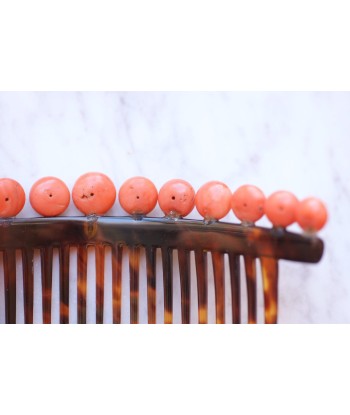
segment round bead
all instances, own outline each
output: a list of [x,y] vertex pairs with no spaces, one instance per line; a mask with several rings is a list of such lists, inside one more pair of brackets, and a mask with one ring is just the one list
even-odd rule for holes
[[321,230],[324,226],[326,224],[328,215],[327,210],[325,206],[322,201],[314,197],[309,197],[300,202],[297,208],[296,220],[300,226],[303,230],[313,232]]
[[272,224],[276,227],[286,227],[290,225],[295,222],[296,218],[296,213],[297,207],[299,202],[295,195],[287,191],[277,191],[268,197],[265,203],[265,211],[266,215]]
[[70,193],[68,188],[63,181],[55,177],[50,176],[39,179],[32,187],[29,196],[31,205],[36,212],[43,216],[56,216],[62,214],[68,207],[70,200]]
[[179,179],[174,179],[165,183],[160,190],[158,198],[159,205],[162,210],[166,215],[182,217],[186,216],[193,210],[195,202],[195,192],[192,186],[186,181]]
[[234,213],[236,217],[242,221],[247,222],[255,222],[261,218],[264,214],[265,196],[263,192],[257,187],[252,185],[244,185],[240,187],[233,193],[232,198],[231,206]]
[[124,182],[120,189],[119,194],[119,200],[120,204],[125,211],[131,215],[145,215],[152,211],[155,207],[157,202],[158,197],[158,193],[156,188],[154,184],[149,179],[142,177],[133,177]]
[[116,198],[116,189],[113,183],[109,177],[102,173],[92,172],[94,173],[87,173],[79,177],[73,187],[72,194],[73,201],[76,207],[83,213],[87,215],[93,214],[102,215],[112,208]]
[[195,199],[195,204],[197,209],[201,216],[203,216],[205,220],[218,220],[226,216],[230,209],[231,205],[231,200],[232,194],[230,190],[227,185],[221,182],[217,181],[212,181],[203,185],[197,192]]
[[25,193],[21,185],[17,181],[8,178],[4,178],[0,180],[0,217],[4,218],[13,217],[17,215],[23,208],[25,203]]

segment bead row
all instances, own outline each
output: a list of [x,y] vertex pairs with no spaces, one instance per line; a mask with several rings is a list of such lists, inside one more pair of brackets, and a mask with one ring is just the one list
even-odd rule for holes
[[[211,181],[200,187],[197,193],[189,183],[180,179],[171,180],[164,184],[158,192],[155,186],[149,179],[142,177],[135,177],[127,180],[120,188],[118,198],[121,206],[129,215],[146,215],[152,211],[158,202],[160,207],[166,216],[177,218],[186,217],[196,207],[200,215],[207,221],[216,221],[222,219],[232,209],[237,218],[246,224],[253,224],[265,214],[273,226],[285,228],[296,221],[304,231],[313,232],[320,230],[325,224],[327,220],[327,211],[324,204],[317,198],[311,197],[300,201],[291,193],[287,191],[277,191],[266,198],[264,194],[258,187],[251,185],[245,185],[238,188],[233,194],[227,185],[218,181]],[[117,195],[116,188],[111,179],[103,173],[87,173],[78,178],[72,189],[72,198],[77,209],[86,215],[103,215],[114,205]],[[31,189],[29,197],[31,205],[36,212],[43,216],[51,217],[60,215],[66,210],[70,202],[70,191],[63,181],[55,177],[45,177],[35,182]],[[15,217],[24,207],[26,197],[22,186],[13,179],[0,179],[0,218]]]

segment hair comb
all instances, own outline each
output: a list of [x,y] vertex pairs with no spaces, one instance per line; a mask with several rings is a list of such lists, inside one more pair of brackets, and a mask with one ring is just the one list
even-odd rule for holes
[[[20,253],[22,263],[24,323],[33,323],[34,294],[34,278],[33,261],[35,252],[40,252],[41,270],[42,317],[44,323],[51,323],[53,284],[53,254],[56,249],[59,254],[59,323],[69,323],[70,253],[73,248],[77,250],[77,323],[87,323],[87,298],[88,250],[91,246],[95,253],[96,323],[104,323],[105,294],[112,295],[112,323],[121,323],[123,296],[122,269],[123,255],[128,254],[130,323],[138,323],[140,314],[140,278],[146,278],[147,323],[156,323],[157,297],[162,294],[164,310],[164,323],[173,323],[174,302],[180,302],[181,323],[190,324],[192,306],[191,257],[194,256],[199,323],[208,323],[208,260],[210,256],[213,270],[215,313],[216,323],[225,323],[225,300],[228,290],[232,306],[230,312],[233,323],[241,323],[241,270],[240,257],[243,257],[246,280],[248,323],[257,323],[257,262],[261,264],[264,307],[264,319],[266,323],[276,323],[278,314],[278,263],[280,259],[303,262],[316,263],[322,258],[324,243],[314,234],[299,234],[286,231],[283,226],[296,218],[304,230],[319,229],[325,222],[324,215],[317,214],[321,204],[314,198],[299,202],[287,192],[277,192],[265,200],[254,186],[244,186],[232,194],[221,182],[209,182],[193,194],[178,180],[170,186],[169,182],[158,192],[143,178],[133,178],[119,191],[119,200],[122,206],[132,216],[118,217],[101,216],[113,204],[116,196],[110,186],[101,204],[97,197],[102,192],[97,181],[90,187],[78,181],[72,192],[74,203],[86,216],[74,217],[0,218],[0,251],[3,255],[5,323],[17,323],[16,299],[18,295],[16,269],[16,252]],[[105,293],[106,248],[111,250],[112,293]],[[174,298],[174,251],[177,251],[180,286],[180,298]],[[51,201],[56,198],[57,188],[44,186],[46,202],[41,205],[52,212]],[[236,224],[218,221],[228,213],[228,205],[244,223]],[[205,220],[183,219],[184,212],[190,211],[192,202]],[[275,226],[271,228],[258,227],[252,223],[265,213]],[[145,216],[158,202],[167,215],[161,218],[153,218]],[[162,293],[157,286],[157,251],[161,252]],[[9,188],[4,192],[0,186],[0,198],[12,200],[18,194]],[[40,211],[40,197],[35,196],[34,185],[31,192],[31,205]],[[145,255],[145,273],[140,272],[140,256]],[[17,196],[15,210],[21,207],[23,201]],[[293,219],[289,212],[295,210]],[[88,210],[92,204],[94,212]],[[226,273],[229,277],[227,286]]]

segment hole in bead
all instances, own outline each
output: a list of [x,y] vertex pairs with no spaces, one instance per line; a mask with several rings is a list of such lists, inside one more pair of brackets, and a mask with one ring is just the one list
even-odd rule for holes
[[175,196],[172,196],[172,200],[175,200]]
[[92,191],[90,194],[91,197],[95,195],[94,194]]
[[7,198],[6,196],[5,201],[8,202],[9,200],[8,196]]
[[50,199],[52,196],[51,192],[49,195]]
[[136,198],[137,199],[141,198],[137,195]]

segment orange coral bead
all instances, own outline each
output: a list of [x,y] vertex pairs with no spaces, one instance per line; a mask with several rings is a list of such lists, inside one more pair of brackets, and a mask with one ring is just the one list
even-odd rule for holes
[[230,190],[227,185],[221,182],[217,181],[212,181],[203,185],[198,191],[196,195],[195,202],[196,207],[201,216],[203,216],[205,220],[218,220],[226,216],[230,209],[231,205],[231,200],[232,194]]
[[25,203],[25,193],[21,185],[17,181],[8,178],[4,178],[0,180],[0,217],[4,218],[13,217],[17,215],[23,208]]
[[277,191],[268,197],[265,203],[265,211],[266,215],[273,225],[277,227],[286,227],[290,225],[295,222],[296,218],[296,212],[298,205],[298,200],[295,195],[290,192],[286,191]]
[[92,214],[102,215],[112,208],[116,198],[116,189],[113,183],[109,177],[102,173],[94,173],[87,173],[79,177],[73,187],[72,194],[73,201],[76,207],[83,213],[87,215]]
[[251,222],[255,222],[261,218],[264,214],[265,196],[263,192],[257,187],[252,185],[244,185],[240,187],[233,193],[232,198],[231,206],[233,211],[237,218],[242,221]]
[[158,197],[158,193],[156,188],[152,181],[146,178],[142,177],[133,177],[124,182],[120,189],[119,194],[119,200],[120,204],[124,210],[128,213],[132,215],[137,214],[141,215],[145,215],[152,211],[155,207],[157,202]]
[[309,197],[300,202],[297,208],[296,220],[300,226],[303,230],[313,232],[321,230],[323,228],[327,221],[328,216],[326,208],[322,201],[317,198],[313,197]]
[[159,205],[162,210],[166,215],[175,216],[185,217],[193,210],[195,202],[195,192],[192,186],[186,181],[179,179],[173,179],[164,184],[160,190],[158,199]]
[[58,178],[49,176],[40,179],[32,186],[29,197],[31,205],[36,212],[43,216],[56,216],[62,214],[68,207],[70,200],[70,193],[68,188],[64,182]]

